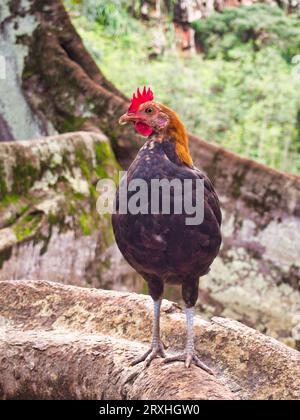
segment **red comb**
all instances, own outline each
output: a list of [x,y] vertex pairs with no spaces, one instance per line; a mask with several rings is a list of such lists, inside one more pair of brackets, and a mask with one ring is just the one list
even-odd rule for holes
[[136,93],[134,93],[132,99],[131,98],[131,103],[128,111],[131,112],[136,112],[141,104],[146,102],[151,101],[154,99],[154,96],[152,91],[149,86],[148,90],[147,91],[145,85],[141,94],[139,87]]

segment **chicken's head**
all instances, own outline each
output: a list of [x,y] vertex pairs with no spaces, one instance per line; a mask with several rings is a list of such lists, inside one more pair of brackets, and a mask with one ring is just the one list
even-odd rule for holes
[[119,121],[120,124],[132,123],[136,131],[140,134],[147,137],[154,133],[161,133],[167,126],[169,122],[169,117],[163,105],[154,101],[154,95],[150,88],[147,90],[145,86],[141,93],[139,87],[133,95],[129,109],[124,115],[122,115]]

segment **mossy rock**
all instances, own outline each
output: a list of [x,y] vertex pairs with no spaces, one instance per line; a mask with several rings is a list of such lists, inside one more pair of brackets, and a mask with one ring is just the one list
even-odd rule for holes
[[[0,211],[0,279],[7,279],[10,275],[14,278],[22,278],[28,270],[34,278],[39,272],[34,270],[34,265],[38,266],[47,258],[48,262],[42,264],[56,266],[57,280],[72,283],[71,275],[80,278],[75,284],[88,285],[87,276],[95,278],[96,271],[100,282],[102,267],[111,267],[111,261],[105,260],[98,264],[97,260],[105,250],[114,243],[110,215],[98,215],[96,205],[99,193],[95,190],[99,178],[110,178],[117,181],[119,168],[107,138],[102,133],[78,132],[29,141],[24,141],[0,144],[0,194],[1,198]],[[55,272],[48,278],[55,280]],[[75,266],[77,275],[71,274]],[[93,280],[92,285],[102,286]],[[17,266],[16,270],[11,269],[13,265]],[[25,252],[31,255],[24,257]]]

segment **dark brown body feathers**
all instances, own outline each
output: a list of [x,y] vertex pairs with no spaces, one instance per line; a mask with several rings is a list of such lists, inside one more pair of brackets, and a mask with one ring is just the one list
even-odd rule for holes
[[[221,213],[218,198],[210,181],[199,169],[189,167],[180,161],[176,153],[174,141],[170,140],[159,142],[150,138],[140,151],[128,171],[127,176],[128,183],[133,179],[144,179],[149,186],[152,179],[194,179],[204,179],[204,221],[199,225],[185,225],[186,214],[158,214],[114,214],[112,218],[114,232],[117,244],[128,263],[148,282],[150,293],[154,300],[161,296],[163,289],[164,283],[181,284],[182,288],[183,298],[187,306],[193,306],[197,300],[199,277],[205,275],[209,270],[210,266],[217,255],[221,244],[221,235],[220,231],[221,219]],[[117,191],[116,204],[117,212],[119,207]],[[149,194],[149,206],[152,199]]]

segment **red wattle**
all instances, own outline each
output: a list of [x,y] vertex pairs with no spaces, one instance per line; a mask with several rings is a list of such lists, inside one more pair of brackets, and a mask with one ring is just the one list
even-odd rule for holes
[[149,126],[146,124],[142,122],[136,122],[134,125],[136,131],[140,134],[147,137],[151,135],[153,133],[153,129]]

